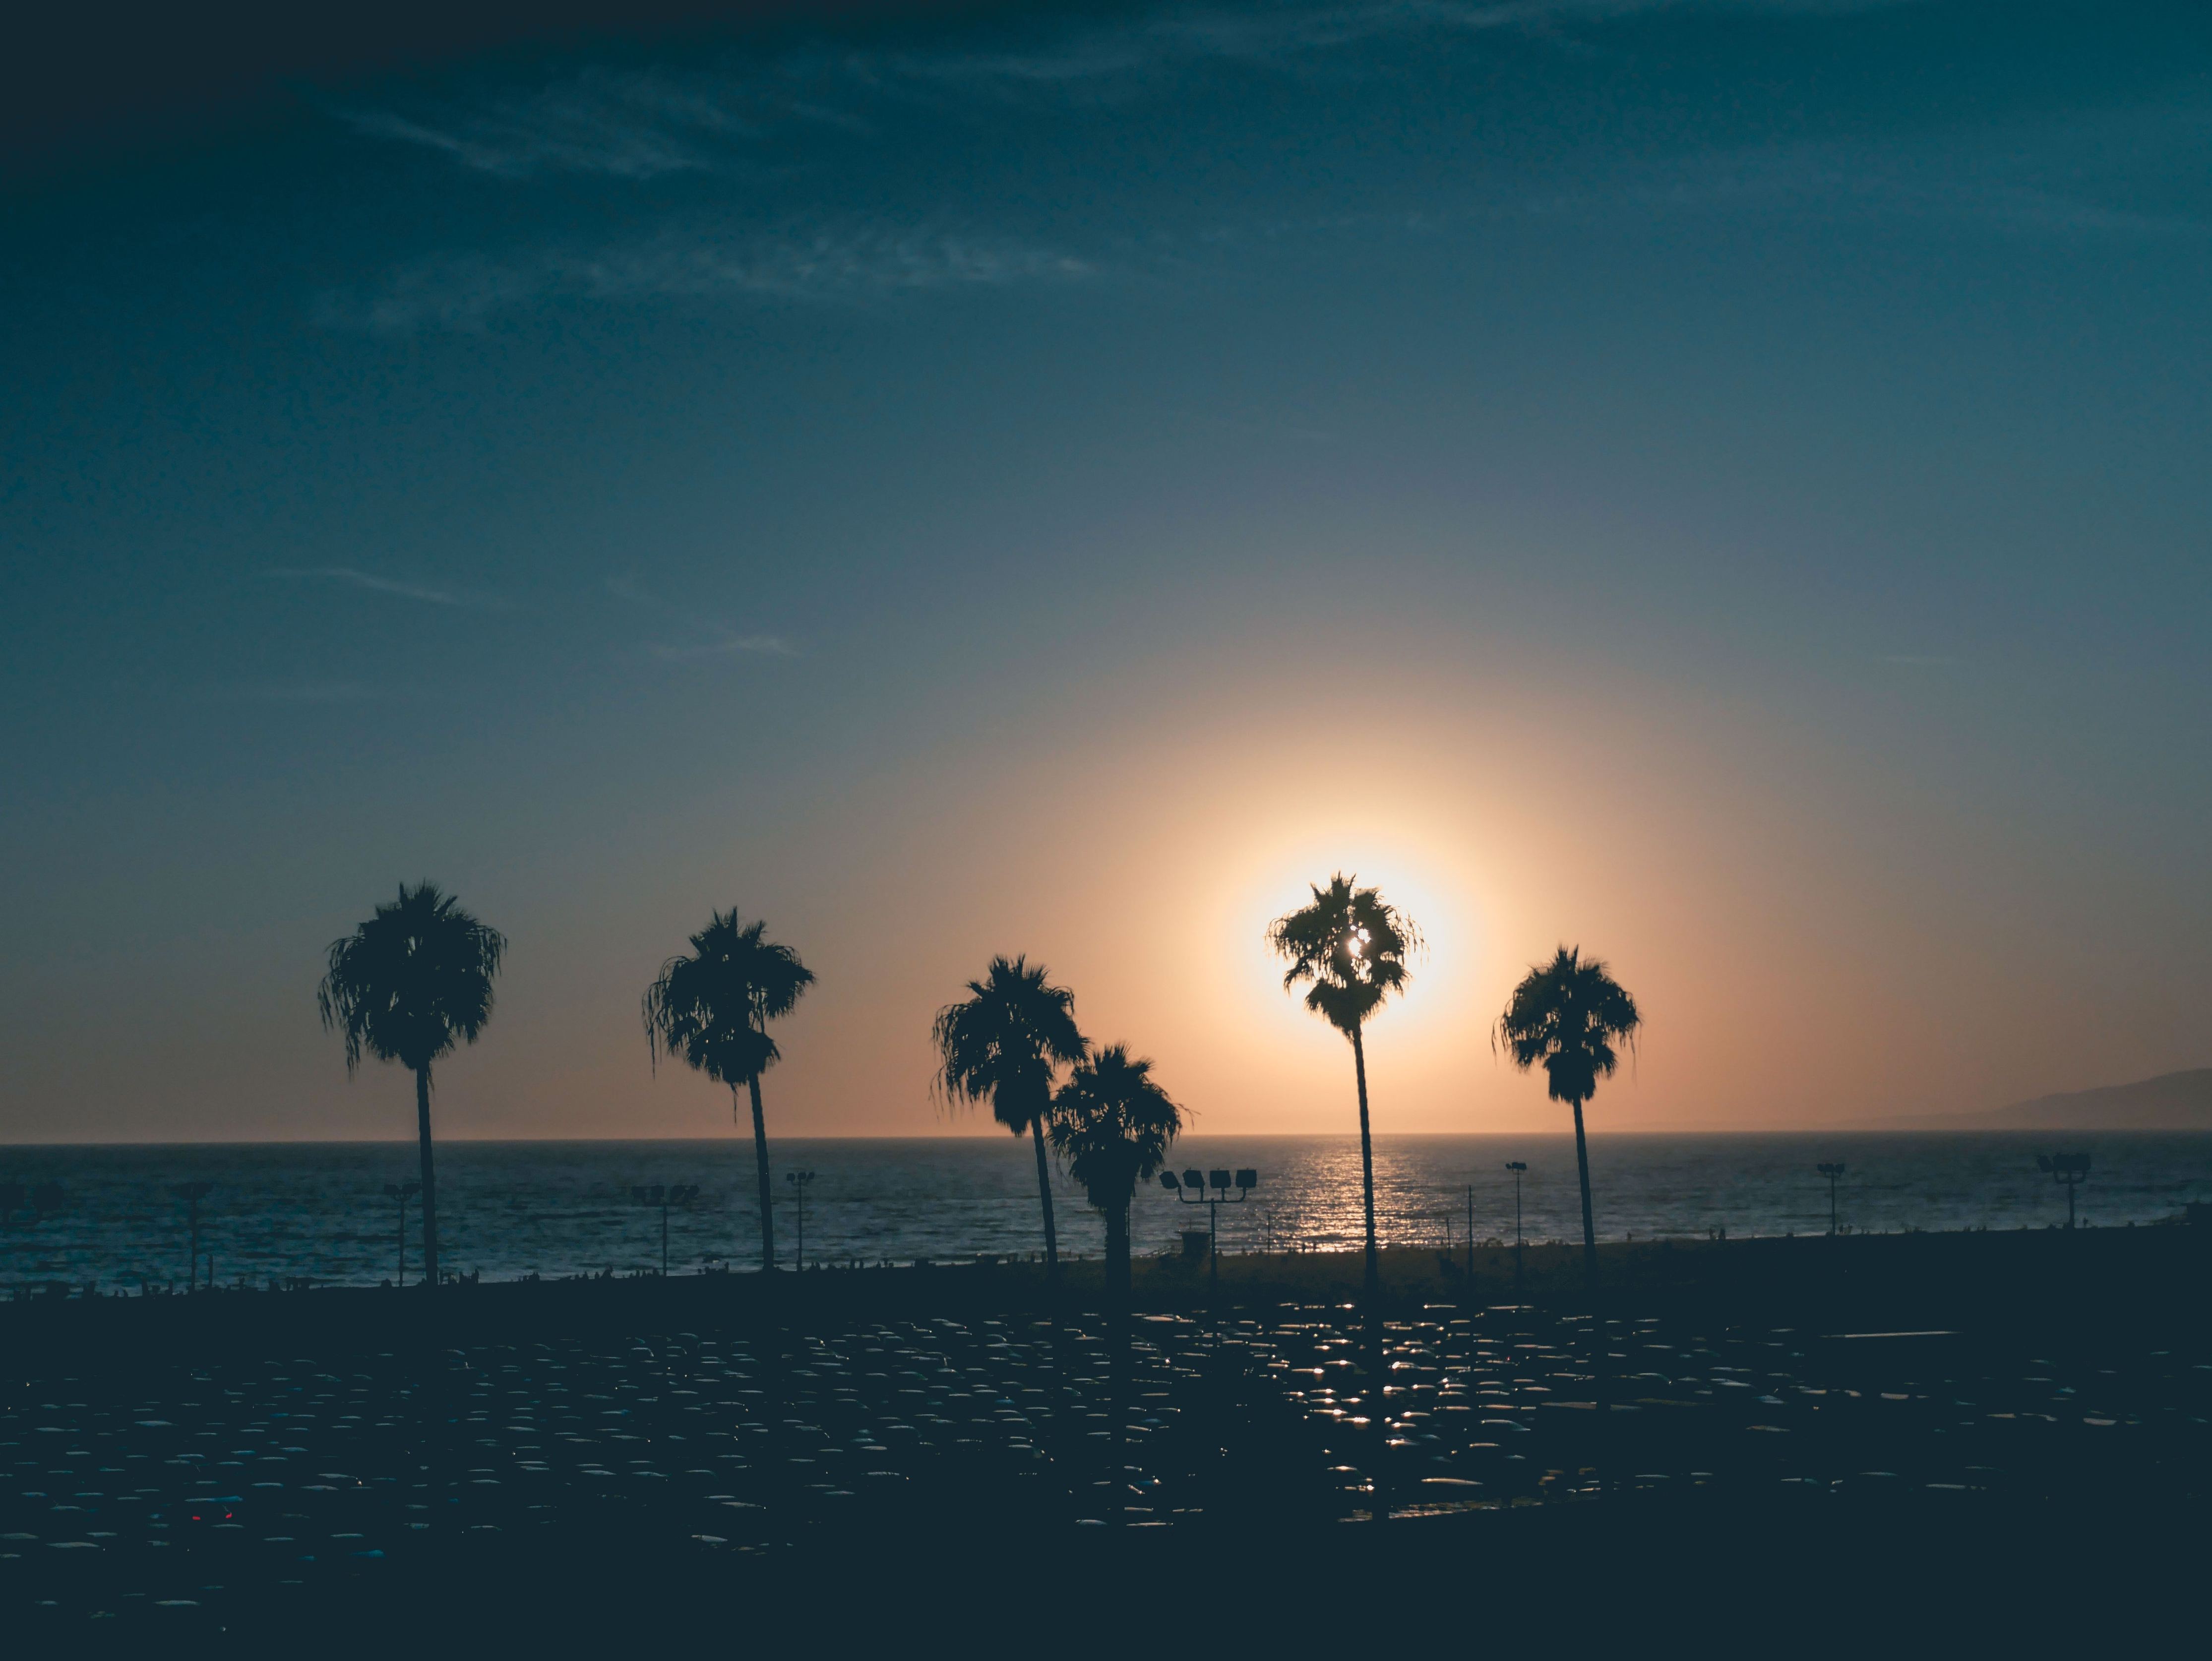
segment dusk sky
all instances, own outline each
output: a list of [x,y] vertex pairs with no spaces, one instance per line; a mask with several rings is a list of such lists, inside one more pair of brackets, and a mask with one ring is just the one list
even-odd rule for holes
[[437,46],[398,60],[313,54],[149,113],[102,100],[97,62],[11,137],[2,173],[0,1141],[410,1136],[408,1075],[344,1064],[313,1003],[325,949],[405,879],[435,879],[512,940],[489,1031],[438,1072],[441,1136],[725,1135],[727,1093],[647,1059],[638,995],[715,908],[760,916],[817,972],[764,1087],[775,1135],[985,1133],[929,1100],[929,1019],[1000,951],[1048,963],[1091,1037],[1148,1054],[1203,1134],[1355,1130],[1349,1048],[1282,989],[1261,931],[1336,869],[1382,886],[1426,932],[1411,989],[1367,1038],[1378,1131],[1565,1130],[1567,1116],[1493,1055],[1487,1032],[1519,974],[1563,941],[1605,958],[1644,1011],[1640,1053],[1589,1110],[1595,1131],[1812,1127],[1957,1112],[2212,1062],[2212,14],[2191,3],[1296,0],[1250,6],[889,9]]

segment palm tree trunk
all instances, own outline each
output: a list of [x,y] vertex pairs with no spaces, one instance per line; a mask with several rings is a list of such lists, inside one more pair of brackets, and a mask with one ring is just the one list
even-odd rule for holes
[[748,1080],[757,1159],[758,1198],[762,1237],[762,1265],[763,1272],[772,1272],[775,1267],[770,1171],[760,1085],[757,1074]]
[[1059,1277],[1054,1216],[1042,1120],[1040,1116],[1031,1120],[1044,1232],[1048,1285],[1056,1285]]
[[439,1256],[432,1133],[430,1113],[430,1068],[425,1066],[416,1070],[420,1155],[421,1215],[423,1245],[424,1283],[434,1288],[439,1283]]
[[1582,1100],[1577,1098],[1572,1104],[1574,1118],[1585,1250],[1586,1275],[1590,1283],[1595,1286],[1596,1276],[1595,1240]]
[[1358,1099],[1364,1212],[1364,1298],[1370,1309],[1379,1298],[1379,1269],[1375,1202],[1375,1190],[1368,1095],[1361,1031],[1355,1025],[1351,1035],[1354,1055]]

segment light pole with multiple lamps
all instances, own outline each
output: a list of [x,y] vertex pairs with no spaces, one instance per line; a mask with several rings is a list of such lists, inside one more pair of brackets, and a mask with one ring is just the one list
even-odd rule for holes
[[1829,1233],[1832,1238],[1838,1232],[1838,1184],[1845,1173],[1846,1166],[1843,1161],[1820,1162],[1815,1166],[1819,1173],[1828,1181],[1831,1190],[1831,1224]]
[[2069,1211],[2067,1226],[2069,1231],[2075,1227],[2075,1189],[2086,1180],[2091,1168],[2091,1156],[2086,1153],[2038,1155],[2037,1161],[2039,1170],[2051,1176],[2055,1183],[2064,1186],[2067,1193]]
[[404,1287],[404,1219],[407,1202],[420,1192],[420,1183],[412,1181],[400,1183],[386,1183],[383,1190],[385,1196],[398,1202],[398,1263],[395,1287]]
[[659,1208],[661,1228],[661,1276],[666,1278],[669,1269],[669,1213],[671,1208],[686,1207],[697,1197],[700,1189],[695,1185],[665,1185],[655,1184],[648,1186],[634,1186],[631,1191],[634,1202]]
[[785,1179],[792,1190],[796,1205],[797,1253],[795,1262],[795,1272],[803,1273],[805,1269],[804,1239],[804,1198],[806,1187],[816,1179],[816,1173],[810,1170],[787,1171]]
[[[197,1290],[199,1270],[199,1208],[201,1202],[211,1193],[213,1184],[203,1180],[172,1185],[170,1192],[187,1204],[191,1256],[191,1269],[187,1279],[187,1293]],[[211,1290],[211,1266],[209,1283]]]
[[[1222,1168],[1202,1172],[1194,1169],[1184,1171],[1179,1178],[1171,1170],[1160,1172],[1161,1186],[1176,1194],[1179,1202],[1206,1205],[1209,1208],[1208,1254],[1209,1269],[1209,1295],[1218,1288],[1218,1214],[1220,1203],[1242,1203],[1257,1186],[1258,1174],[1255,1169],[1243,1168],[1232,1172]],[[1233,1185],[1236,1190],[1233,1199],[1229,1191]]]

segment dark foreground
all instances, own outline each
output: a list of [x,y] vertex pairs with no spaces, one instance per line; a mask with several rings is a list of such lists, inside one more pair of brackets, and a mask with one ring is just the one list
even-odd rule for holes
[[[1094,1648],[1346,1635],[1393,1646],[1527,1634],[1578,1653],[1612,1635],[1672,1649],[1723,1629],[1798,1645],[1849,1629],[1890,1648],[1954,1647],[2012,1629],[2047,1640],[2074,1619],[2100,1643],[2162,1640],[2191,1621],[2212,1468],[2203,1230],[2075,1235],[1912,1237],[1611,1253],[1601,1291],[1569,1299],[1547,1262],[1540,1302],[1511,1303],[1416,1253],[1392,1262],[1393,1305],[1368,1320],[1308,1279],[1345,1264],[1230,1263],[1218,1311],[1164,1310],[1121,1331],[1091,1313],[1054,1313],[1012,1269],[453,1289],[422,1293],[277,1293],[0,1306],[0,1621],[58,1643],[266,1648],[538,1646],[557,1654],[792,1639],[830,1647]],[[1140,1302],[1203,1305],[1205,1281],[1161,1269]]]

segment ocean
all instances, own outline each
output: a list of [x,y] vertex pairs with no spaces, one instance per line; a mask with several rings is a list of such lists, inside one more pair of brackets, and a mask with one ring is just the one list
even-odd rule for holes
[[[1842,1160],[1837,1220],[1852,1232],[2044,1227],[2065,1221],[2066,1196],[2035,1167],[2038,1152],[2087,1150],[2094,1164],[2076,1199],[2081,1222],[2100,1227],[2158,1222],[2212,1195],[2212,1133],[1808,1133],[1605,1135],[1590,1144],[1596,1225],[1603,1239],[1820,1233],[1829,1226],[1829,1186],[1814,1165]],[[109,1288],[183,1281],[187,1271],[186,1210],[172,1187],[205,1181],[201,1243],[219,1282],[289,1278],[372,1286],[399,1272],[398,1213],[382,1189],[417,1174],[413,1143],[0,1147],[0,1183],[60,1185],[57,1209],[15,1213],[0,1230],[0,1287],[96,1281]],[[759,1233],[750,1141],[444,1142],[438,1151],[441,1240],[447,1269],[493,1279],[640,1271],[660,1263],[660,1214],[632,1201],[634,1185],[696,1183],[700,1198],[668,1219],[671,1269],[756,1268]],[[1000,1138],[774,1141],[779,1253],[821,1262],[946,1261],[1042,1250],[1033,1154],[1026,1140]],[[1515,1192],[1506,1160],[1525,1160],[1521,1225],[1531,1242],[1580,1238],[1573,1142],[1569,1135],[1382,1136],[1376,1143],[1378,1224],[1386,1244],[1455,1244],[1479,1241],[1515,1238]],[[1359,1243],[1359,1162],[1356,1137],[1193,1137],[1176,1145],[1176,1168],[1255,1168],[1261,1180],[1248,1200],[1219,1208],[1222,1250],[1352,1250]],[[1152,1184],[1140,1190],[1132,1224],[1139,1252],[1173,1250],[1180,1229],[1206,1226],[1207,1211]],[[1077,1188],[1054,1179],[1061,1249],[1088,1256],[1102,1250],[1101,1222]],[[409,1207],[405,1249],[409,1277],[420,1272],[419,1221]],[[813,1171],[801,1205],[787,1172]]]

